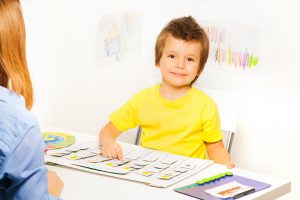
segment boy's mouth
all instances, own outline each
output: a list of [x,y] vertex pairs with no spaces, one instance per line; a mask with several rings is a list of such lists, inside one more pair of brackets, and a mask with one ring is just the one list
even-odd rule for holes
[[170,72],[172,75],[177,76],[186,76],[188,74],[176,72]]

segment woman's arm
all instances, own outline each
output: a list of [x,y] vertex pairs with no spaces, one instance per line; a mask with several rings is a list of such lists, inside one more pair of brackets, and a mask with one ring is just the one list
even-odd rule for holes
[[[10,183],[6,190],[7,198],[15,200],[16,199],[23,199],[38,200],[49,199],[48,185],[47,170],[44,164],[44,144],[41,137],[40,131],[38,127],[31,127],[21,140],[18,145],[12,153],[7,159],[5,166],[7,170],[7,178]],[[56,187],[56,191],[58,190],[62,191],[62,186],[58,184],[53,187]]]

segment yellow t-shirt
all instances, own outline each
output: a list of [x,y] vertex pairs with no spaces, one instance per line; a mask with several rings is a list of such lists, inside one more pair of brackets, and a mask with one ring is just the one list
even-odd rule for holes
[[159,93],[160,85],[156,85],[156,86],[142,90],[131,98],[128,102],[112,114],[110,116],[110,121],[118,130],[123,131],[140,125],[142,129],[141,144],[144,147],[168,152],[185,156],[200,158],[206,159],[206,146],[204,142],[208,142],[210,143],[220,141],[222,138],[220,127],[220,122],[218,110],[216,105],[211,98],[196,88],[192,87],[184,97],[174,100],[167,100]]

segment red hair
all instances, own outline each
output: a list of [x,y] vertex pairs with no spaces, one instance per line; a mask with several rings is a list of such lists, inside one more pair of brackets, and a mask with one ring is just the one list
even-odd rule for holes
[[21,9],[20,4],[18,0],[0,0],[0,85],[4,87],[8,88],[9,81],[12,87],[11,89],[18,94],[22,95],[25,99],[27,109],[31,109],[33,102],[33,90],[30,75],[27,66],[26,56],[25,49],[25,42],[26,38],[25,31],[25,27]]

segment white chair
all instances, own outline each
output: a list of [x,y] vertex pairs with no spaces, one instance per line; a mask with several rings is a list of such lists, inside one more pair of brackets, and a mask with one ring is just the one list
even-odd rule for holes
[[230,153],[232,146],[234,135],[236,132],[238,117],[240,109],[240,96],[236,94],[207,88],[199,87],[200,90],[204,92],[214,100],[218,107],[220,116],[222,134],[223,138],[223,142],[225,147],[229,153]]
[[234,137],[234,132],[227,131],[223,131],[222,129],[222,140],[225,147],[228,152],[230,153]]

